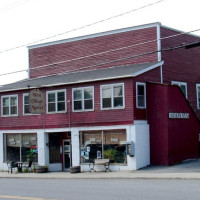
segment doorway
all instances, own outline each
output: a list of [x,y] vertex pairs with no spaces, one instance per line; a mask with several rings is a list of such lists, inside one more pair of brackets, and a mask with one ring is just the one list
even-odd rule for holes
[[64,171],[69,171],[69,169],[71,165],[72,160],[71,159],[71,141],[69,140],[63,140],[63,167]]

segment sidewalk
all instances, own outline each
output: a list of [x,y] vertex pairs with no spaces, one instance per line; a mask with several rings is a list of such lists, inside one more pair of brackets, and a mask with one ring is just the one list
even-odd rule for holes
[[93,173],[88,172],[76,173],[72,174],[68,172],[60,172],[36,173],[17,173],[9,174],[6,172],[0,172],[0,178],[39,178],[44,179],[42,178],[49,179],[195,179],[200,180],[200,161],[199,159],[197,160],[190,160],[183,162],[183,163],[172,166],[149,166],[145,168],[135,171],[131,171],[109,172],[91,172]]

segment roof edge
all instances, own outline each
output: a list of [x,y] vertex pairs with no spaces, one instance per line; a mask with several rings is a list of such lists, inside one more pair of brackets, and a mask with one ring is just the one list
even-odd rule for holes
[[28,50],[34,49],[37,48],[49,46],[54,45],[61,44],[69,42],[79,41],[80,40],[89,39],[102,36],[110,35],[120,33],[136,30],[148,28],[160,26],[162,24],[159,22],[155,22],[153,23],[147,24],[135,26],[132,27],[124,28],[113,30],[97,33],[87,35],[83,36],[80,36],[72,38],[65,39],[56,41],[50,42],[39,44],[27,46]]
[[178,29],[173,28],[163,25],[161,25],[161,28],[165,28],[170,30],[173,31],[181,33],[184,33],[191,36],[195,37],[200,38],[200,36],[192,33],[188,33],[187,31],[182,31]]
[[164,64],[164,61],[161,61],[147,68],[137,72],[133,74],[133,77],[135,77],[144,73],[151,70],[156,68]]

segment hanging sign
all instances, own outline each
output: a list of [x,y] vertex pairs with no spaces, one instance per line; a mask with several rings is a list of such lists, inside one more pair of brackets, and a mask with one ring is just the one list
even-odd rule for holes
[[31,90],[30,93],[30,112],[33,114],[39,114],[44,113],[45,109],[45,100],[44,93],[38,89],[33,89],[35,90]]
[[170,119],[189,119],[189,113],[170,113],[168,114],[169,118]]

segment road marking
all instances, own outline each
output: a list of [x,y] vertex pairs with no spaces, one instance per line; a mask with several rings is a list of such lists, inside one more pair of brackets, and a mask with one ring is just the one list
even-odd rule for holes
[[49,199],[44,198],[30,197],[18,196],[4,195],[0,195],[0,198],[8,198],[13,199],[28,200],[57,200],[55,199],[51,199],[47,198]]

